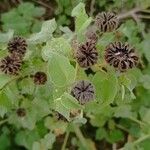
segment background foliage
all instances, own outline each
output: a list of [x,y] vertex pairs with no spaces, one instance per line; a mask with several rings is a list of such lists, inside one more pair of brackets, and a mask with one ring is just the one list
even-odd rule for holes
[[[150,4],[148,0],[91,0],[85,0],[80,4],[81,0],[31,1],[7,1],[3,0],[0,4],[2,9],[0,21],[1,21],[0,27],[1,31],[0,36],[0,59],[7,55],[7,43],[13,36],[18,35],[25,37],[28,43],[28,47],[21,73],[17,76],[11,76],[0,73],[0,150],[21,150],[26,149],[31,150],[66,149],[93,150],[104,150],[108,149],[133,150],[149,150],[150,144],[150,57],[149,44],[150,40],[149,25]],[[122,18],[120,26],[115,32],[105,33],[99,38],[97,46],[100,56],[98,64],[89,70],[84,70],[77,65],[73,57],[73,51],[70,43],[75,34],[80,42],[85,41],[84,33],[93,20],[96,13],[106,10],[115,12]],[[127,42],[135,47],[141,59],[138,68],[133,69],[119,75],[110,67],[104,62],[103,54],[106,46],[111,42],[118,40],[123,42]],[[71,85],[76,81],[81,79],[88,79],[95,85],[96,91],[96,97],[95,101],[90,102],[83,106],[81,105],[69,94]],[[43,71],[47,73],[48,77],[48,82],[44,85],[38,86],[33,83],[32,79],[25,75],[33,74],[38,71]],[[21,118],[16,114],[16,110],[20,107],[26,108],[26,117]],[[69,121],[59,120],[53,115],[55,110]],[[76,117],[72,118],[69,113],[73,110],[81,111]],[[107,68],[108,72],[103,71],[103,67]]]

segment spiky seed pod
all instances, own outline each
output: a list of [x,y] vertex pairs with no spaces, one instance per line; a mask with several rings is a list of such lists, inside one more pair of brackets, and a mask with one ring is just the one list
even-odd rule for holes
[[47,79],[47,75],[43,72],[39,72],[41,71],[38,72],[37,71],[33,77],[34,83],[38,85],[44,85],[46,83]]
[[82,81],[79,81],[75,84],[71,90],[71,95],[76,98],[79,102],[80,104],[84,104],[92,100],[94,100],[95,96],[95,89],[93,84],[88,81],[84,80],[80,80]]
[[96,17],[95,20],[95,24],[101,32],[110,32],[115,30],[115,28],[116,30],[119,24],[119,20],[118,20],[116,15],[114,13],[110,12],[101,12],[103,13],[99,13]]
[[135,67],[138,63],[139,58],[138,57],[136,53],[135,54],[135,49],[130,47],[129,44],[125,43],[117,42],[113,43],[112,43],[108,45],[105,51],[105,58],[106,62],[113,66],[122,72],[127,70],[128,69]]
[[78,50],[76,52],[76,57],[78,64],[79,62],[80,67],[84,68],[88,68],[97,63],[98,58],[98,54],[95,44],[92,40],[88,40],[85,44],[81,44],[78,48]]
[[0,65],[0,70],[6,74],[13,75],[17,75],[20,70],[21,70],[22,62],[22,61],[13,55],[9,56],[7,56],[1,60]]
[[18,108],[16,111],[17,115],[20,117],[24,117],[26,114],[26,110],[23,108]]
[[27,48],[27,44],[25,39],[21,37],[14,37],[13,39],[9,41],[8,46],[8,51],[11,53],[16,53],[17,54],[21,57],[23,57],[25,53]]

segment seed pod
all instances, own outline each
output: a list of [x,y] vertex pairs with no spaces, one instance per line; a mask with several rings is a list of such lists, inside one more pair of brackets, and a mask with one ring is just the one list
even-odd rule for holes
[[93,85],[88,81],[82,80],[78,82],[73,86],[73,88],[71,90],[71,95],[76,98],[79,102],[80,104],[84,104],[94,99],[95,97],[95,89]]
[[33,75],[34,82],[35,84],[40,85],[44,85],[46,83],[47,79],[47,75],[43,72],[36,72],[34,76]]
[[8,46],[8,51],[11,53],[15,53],[21,57],[23,57],[25,54],[27,48],[27,44],[25,39],[21,37],[14,37],[13,39],[9,41]]
[[118,20],[116,15],[114,13],[110,12],[101,12],[103,13],[99,13],[96,17],[95,20],[95,24],[101,32],[109,32],[113,31],[117,29],[119,24],[119,20]]
[[26,110],[23,108],[18,108],[16,111],[17,115],[20,117],[24,117],[26,114]]
[[8,56],[1,60],[0,65],[0,70],[6,74],[15,75],[17,75],[20,70],[21,70],[22,62],[22,61],[13,55],[9,56]]
[[76,53],[76,57],[78,64],[79,62],[80,67],[84,68],[88,68],[97,63],[98,58],[98,54],[95,44],[92,40],[88,40],[85,44],[81,44],[78,49]]
[[105,51],[105,59],[107,63],[113,66],[122,72],[127,70],[128,69],[135,67],[138,63],[139,58],[138,57],[136,53],[135,54],[135,49],[130,47],[129,44],[124,44],[120,42],[114,42],[116,43],[112,43],[108,45]]

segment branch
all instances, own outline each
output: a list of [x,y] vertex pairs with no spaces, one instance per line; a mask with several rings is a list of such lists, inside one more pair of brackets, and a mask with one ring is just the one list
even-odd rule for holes
[[91,0],[90,9],[90,16],[93,16],[93,14],[95,10],[94,6],[95,4],[95,0]]
[[[133,18],[139,27],[140,27],[140,22],[141,22],[140,18],[136,13],[140,12],[141,11],[145,11],[140,9],[141,8],[134,8],[134,9],[122,14],[118,15],[117,18],[121,20],[122,19],[129,18],[129,17]],[[145,38],[145,33],[143,29],[139,28],[143,38]]]
[[139,8],[135,8],[125,13],[123,13],[117,16],[119,20],[120,19],[124,19],[127,18],[132,17],[132,15],[137,13],[138,12],[142,10]]

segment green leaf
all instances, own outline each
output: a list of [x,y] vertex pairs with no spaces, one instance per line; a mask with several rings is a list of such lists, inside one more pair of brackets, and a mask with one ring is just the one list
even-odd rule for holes
[[12,77],[8,75],[0,73],[0,90],[6,86],[7,84],[8,83],[17,77]]
[[46,46],[43,47],[42,52],[42,56],[45,61],[46,61],[50,58],[48,57],[51,57],[51,53],[52,51],[63,55],[65,56],[69,56],[71,52],[71,47],[68,41],[62,37],[58,37],[60,38],[53,38],[48,42],[47,42]]
[[139,111],[141,118],[144,122],[146,122],[150,124],[150,110],[149,109],[145,107],[141,107],[140,111]]
[[75,30],[79,39],[81,40],[83,38],[83,34],[86,29],[90,24],[92,20],[92,18],[87,16],[85,9],[85,4],[80,2],[72,11],[72,17],[76,17],[75,20]]
[[52,34],[56,29],[57,25],[55,19],[51,19],[53,20],[50,20],[43,22],[41,30],[39,33],[36,33],[30,36],[30,38],[26,41],[31,44],[35,44],[45,42],[50,39],[52,38]]
[[107,133],[105,129],[103,128],[98,128],[96,131],[96,140],[100,140],[104,139],[107,135]]
[[6,95],[3,91],[0,91],[0,116],[3,117],[4,117],[4,116],[11,107],[11,101],[9,101],[8,97]]
[[150,34],[147,34],[145,38],[146,39],[142,41],[140,45],[140,48],[145,55],[145,56],[149,63],[150,63],[150,54],[149,47],[149,43],[150,39],[149,41],[150,37]]
[[108,135],[107,138],[108,141],[112,143],[114,143],[120,141],[124,139],[124,135],[123,134],[120,130],[116,129],[112,130],[111,130]]
[[54,134],[53,133],[49,133],[45,135],[43,139],[42,139],[38,142],[34,142],[32,148],[32,150],[41,150],[41,148],[44,150],[52,149],[53,143],[55,142],[56,138]]
[[61,55],[59,55],[55,53],[51,53],[51,57],[48,62],[48,76],[49,76],[51,81],[56,85],[54,86],[63,87],[67,85],[69,85],[73,83],[75,79],[75,70],[74,68],[70,63],[68,58]]
[[14,31],[10,29],[10,31],[9,29],[7,33],[0,33],[0,43],[6,43],[13,37]]
[[140,81],[145,89],[150,89],[150,75],[143,75],[140,79]]
[[133,116],[133,113],[131,111],[131,106],[129,105],[122,105],[117,107],[116,106],[114,116],[117,117],[119,117],[128,118]]
[[42,16],[45,12],[45,9],[41,7],[35,7],[32,3],[26,2],[25,3],[21,3],[17,9],[19,13],[25,17],[28,17],[28,19],[31,17],[38,17]]
[[40,139],[39,134],[38,135],[37,131],[33,130],[32,131],[26,130],[22,131],[21,131],[16,134],[15,141],[18,145],[23,146],[28,149],[31,149],[32,147],[32,143],[33,145],[34,141],[36,141]]
[[0,143],[0,148],[1,150],[5,150],[9,149],[9,148],[11,145],[10,140],[8,135],[3,133],[2,135],[1,133],[0,140],[1,145]]
[[70,111],[73,109],[82,109],[82,107],[75,98],[68,94],[69,93],[64,93],[61,97],[56,99],[54,102],[55,106],[55,110],[61,114],[67,119],[70,120]]
[[93,82],[96,88],[96,96],[97,100],[101,101],[108,104],[112,103],[117,93],[118,87],[118,81],[116,75],[112,73],[110,74],[109,74],[102,72],[98,72],[94,75],[93,80]]

